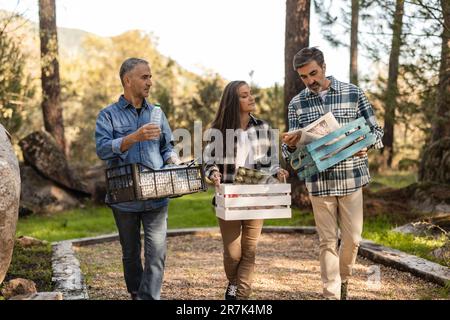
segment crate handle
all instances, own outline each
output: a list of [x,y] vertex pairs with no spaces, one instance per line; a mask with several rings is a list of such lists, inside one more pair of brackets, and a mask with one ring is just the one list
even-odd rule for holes
[[300,154],[300,151],[296,152],[292,154],[290,162],[291,167],[295,170],[298,170],[301,166],[301,162],[299,152]]

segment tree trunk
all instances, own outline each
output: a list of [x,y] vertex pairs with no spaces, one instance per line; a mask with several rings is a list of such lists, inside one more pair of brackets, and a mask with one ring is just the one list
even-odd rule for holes
[[441,62],[439,74],[439,82],[437,98],[436,117],[432,127],[432,141],[436,141],[444,137],[450,137],[450,43],[450,1],[442,0],[441,3],[445,26],[442,35]]
[[352,13],[351,22],[351,28],[350,51],[350,71],[349,75],[350,79],[350,83],[355,84],[353,85],[358,85],[358,33],[359,11],[359,0],[352,0],[351,9],[351,15]]
[[384,147],[382,152],[385,160],[385,164],[387,167],[391,167],[394,153],[394,136],[395,114],[397,104],[398,88],[397,79],[398,81],[399,63],[400,49],[402,42],[402,24],[404,12],[404,0],[397,0],[396,5],[393,24],[392,27],[393,33],[389,63],[389,70],[387,88],[385,103],[384,128],[384,132],[383,141]]
[[285,81],[284,85],[285,121],[285,128],[288,129],[287,108],[292,98],[305,88],[297,73],[293,68],[293,56],[301,49],[309,46],[310,4],[310,0],[286,0],[286,16],[285,39]]
[[[286,132],[289,126],[288,121],[288,106],[292,98],[305,88],[297,73],[293,68],[293,59],[296,53],[301,49],[309,46],[310,7],[310,0],[286,0],[286,18],[285,41],[285,72],[284,95],[284,102],[285,108],[284,117]],[[310,203],[305,185],[303,181],[299,181],[296,174],[288,164],[287,167],[291,177],[289,181],[292,185],[292,200],[295,205],[301,208],[306,208],[310,206]]]
[[41,47],[41,74],[42,92],[43,96],[42,105],[44,124],[46,131],[50,133],[55,139],[62,151],[66,154],[66,147],[64,133],[63,119],[62,110],[60,102],[60,83],[58,53],[58,46],[56,22],[56,13],[55,0],[39,0],[40,37]]
[[430,181],[450,184],[450,4],[447,0],[442,0],[441,3],[444,20],[444,26],[442,34],[442,39],[441,62],[439,74],[439,82],[436,107],[436,116],[433,121],[432,128],[431,143],[427,144],[424,149],[418,178],[422,181]]

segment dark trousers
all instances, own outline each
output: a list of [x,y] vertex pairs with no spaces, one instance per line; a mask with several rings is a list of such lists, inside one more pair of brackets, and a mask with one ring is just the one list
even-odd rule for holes
[[[137,293],[139,299],[150,300],[159,300],[163,278],[167,246],[166,243],[168,206],[162,207],[148,211],[135,213],[129,212],[123,212],[113,209],[114,216],[119,233],[120,241],[122,249],[122,257],[125,280],[128,292],[133,293]],[[141,239],[140,235],[141,223],[144,231],[144,267],[142,266],[141,255]]]

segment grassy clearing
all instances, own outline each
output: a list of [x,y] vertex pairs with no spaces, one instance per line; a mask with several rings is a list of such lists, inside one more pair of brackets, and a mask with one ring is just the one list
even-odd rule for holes
[[[72,210],[50,216],[31,216],[19,220],[17,235],[28,235],[42,240],[53,241],[93,236],[117,232],[114,220],[111,211],[108,207],[95,207],[89,205],[85,208]],[[365,218],[363,237],[389,247],[395,248],[427,259],[437,261],[430,255],[431,251],[443,245],[444,239],[433,240],[427,238],[401,234],[391,231],[396,225],[392,218],[394,214]],[[211,201],[215,190],[210,189],[206,192],[183,196],[170,201],[168,225],[170,229],[198,227],[217,227],[217,222]],[[378,188],[383,186],[395,188],[404,187],[416,181],[415,174],[404,172],[387,172],[386,174],[373,176],[373,180]],[[292,219],[265,220],[265,226],[314,226],[314,218],[311,212],[294,209]],[[445,264],[449,262],[436,261]]]

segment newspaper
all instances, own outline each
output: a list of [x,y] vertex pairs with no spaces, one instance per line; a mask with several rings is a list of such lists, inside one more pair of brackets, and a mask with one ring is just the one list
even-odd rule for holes
[[[288,132],[289,135],[294,134],[300,134],[300,139],[297,144],[297,149],[301,146],[305,145],[322,137],[334,131],[340,127],[340,126],[333,114],[330,112],[326,113],[326,114],[307,126],[307,127],[303,128],[293,131]],[[329,143],[329,144],[333,143],[336,139]]]

